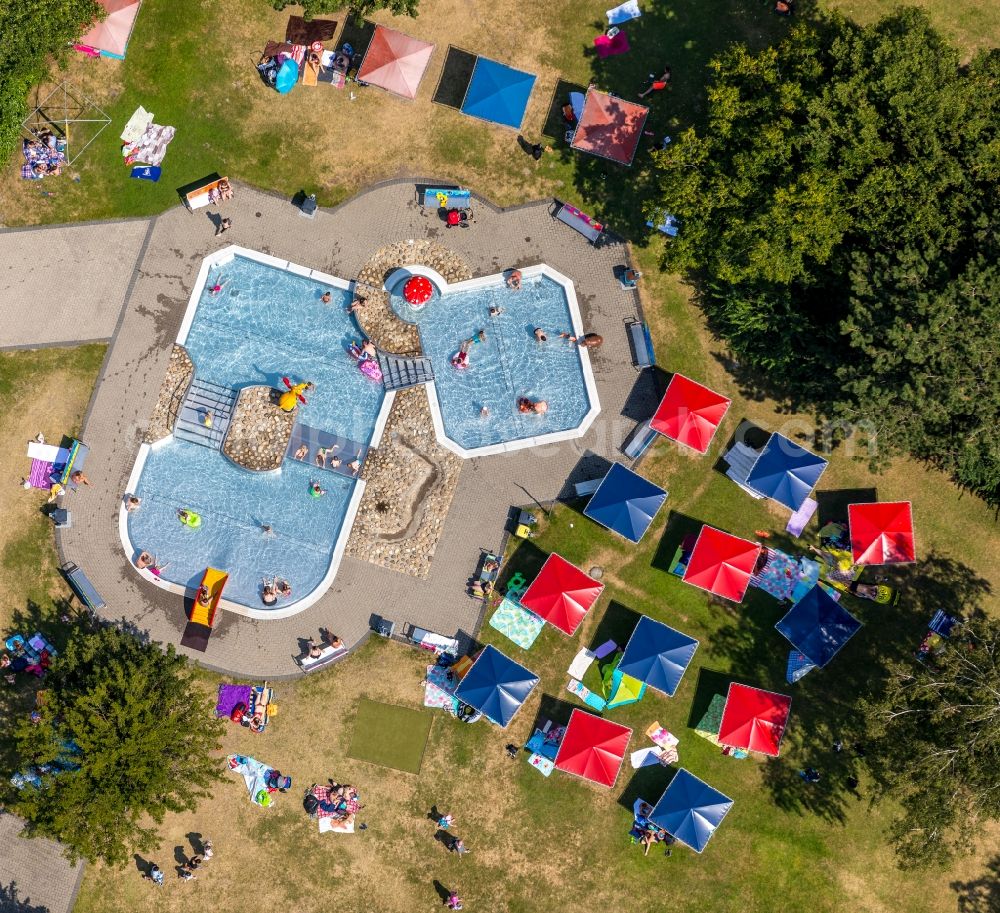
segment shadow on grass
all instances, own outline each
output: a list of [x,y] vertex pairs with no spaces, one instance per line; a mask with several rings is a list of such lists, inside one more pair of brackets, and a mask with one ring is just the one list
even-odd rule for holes
[[432,98],[434,103],[460,110],[476,64],[477,55],[453,46],[449,45],[439,81]]
[[659,543],[651,561],[651,566],[656,569],[668,572],[679,547],[688,536],[696,536],[703,525],[703,521],[679,512],[671,510],[665,527]]
[[636,769],[619,798],[617,804],[631,812],[637,799],[641,799],[654,806],[660,798],[676,773],[676,769],[657,764]]
[[[941,606],[961,606],[964,614],[972,614],[990,591],[990,584],[962,562],[932,551],[919,565],[893,570],[888,577],[902,592],[896,606],[883,606],[844,595],[843,604],[865,625],[841,650],[826,669],[817,669],[793,686],[784,681],[785,658],[791,646],[773,627],[786,609],[755,589],[736,617],[719,628],[712,640],[713,653],[726,658],[737,673],[734,680],[792,695],[791,723],[785,740],[795,742],[800,765],[816,767],[822,778],[817,784],[806,785],[798,775],[798,768],[783,759],[769,761],[763,768],[762,779],[778,807],[801,814],[810,813],[835,822],[843,822],[848,802],[857,799],[854,782],[861,760],[857,750],[834,751],[836,741],[846,746],[863,746],[867,740],[858,704],[860,698],[877,699],[893,662],[913,662],[912,654],[926,631],[929,620]],[[868,757],[864,760],[877,779],[881,765],[893,765],[893,757]],[[796,550],[779,536],[772,544]]]
[[634,610],[627,607],[615,600],[611,600],[600,622],[593,635],[589,649],[593,650],[612,639],[622,650],[642,616]]
[[542,135],[553,140],[565,142],[565,136],[569,126],[564,119],[562,113],[563,106],[569,102],[569,96],[571,92],[577,92],[585,95],[587,87],[583,85],[559,79],[553,92],[542,129]]
[[958,894],[957,903],[958,913],[996,913],[1000,908],[1000,856],[996,856],[985,865],[987,873],[979,878],[964,882],[958,881],[951,882],[949,886]]
[[818,504],[817,514],[820,527],[830,522],[846,523],[848,516],[848,506],[852,504],[873,503],[877,501],[877,491],[873,488],[862,488],[858,489],[845,489],[817,491],[814,496]]

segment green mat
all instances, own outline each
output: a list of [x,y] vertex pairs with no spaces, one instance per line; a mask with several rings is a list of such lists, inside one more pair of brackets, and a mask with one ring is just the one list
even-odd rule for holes
[[423,711],[363,699],[360,703],[356,717],[354,735],[348,753],[349,757],[398,770],[415,774],[419,772],[433,717]]
[[700,721],[694,727],[695,733],[715,744],[720,744],[718,740],[718,733],[720,729],[726,701],[725,695],[715,694],[712,699],[706,712]]

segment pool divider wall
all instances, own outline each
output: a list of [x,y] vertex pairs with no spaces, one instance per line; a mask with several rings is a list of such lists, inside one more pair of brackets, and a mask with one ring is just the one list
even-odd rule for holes
[[[600,406],[595,379],[588,349],[577,345],[577,351],[590,405],[590,409],[577,428],[470,449],[463,447],[447,436],[434,381],[426,383],[433,427],[439,443],[448,450],[465,459],[507,453],[532,447],[578,439],[587,432],[600,412]],[[436,284],[442,297],[459,292],[496,287],[505,281],[502,273],[478,277],[451,284],[432,268],[417,264],[395,269],[387,278],[384,287],[389,292],[402,280],[414,275],[424,276]],[[546,264],[537,264],[521,268],[522,278],[546,277],[561,286],[565,294],[574,336],[583,335],[583,324],[574,285],[569,278]]]

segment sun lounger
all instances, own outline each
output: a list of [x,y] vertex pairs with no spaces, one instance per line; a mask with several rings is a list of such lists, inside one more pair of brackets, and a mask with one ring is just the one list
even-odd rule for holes
[[305,86],[315,87],[317,85],[320,68],[320,64],[308,58],[302,68],[302,84]]
[[601,478],[588,480],[574,484],[574,491],[577,498],[590,497],[600,486],[603,481],[603,477]]
[[456,638],[446,637],[411,624],[405,624],[403,630],[403,635],[411,644],[439,655],[443,653],[448,653],[454,656],[458,656],[458,642]]
[[636,427],[622,448],[622,454],[631,459],[636,459],[644,453],[657,437],[657,433],[651,427],[649,419]]
[[296,661],[304,673],[308,673],[326,665],[338,657],[346,655],[347,651],[345,646],[335,648],[331,646],[327,645],[321,650],[319,657],[309,657],[308,654],[304,657],[297,658]]
[[69,562],[63,565],[61,569],[78,598],[90,609],[95,611],[106,607],[106,603],[89,580],[84,572],[75,563]]
[[629,339],[633,360],[634,367],[641,369],[655,364],[655,355],[647,324],[637,320],[633,320],[626,323],[626,327]]

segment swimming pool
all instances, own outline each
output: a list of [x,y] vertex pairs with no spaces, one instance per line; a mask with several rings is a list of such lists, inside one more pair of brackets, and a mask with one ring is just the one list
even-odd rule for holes
[[[141,509],[120,515],[123,543],[133,559],[139,550],[150,551],[164,566],[159,580],[144,571],[146,578],[170,590],[196,588],[207,565],[230,572],[224,595],[227,606],[258,617],[279,617],[300,611],[321,595],[335,575],[365,483],[286,458],[278,471],[252,472],[234,464],[218,449],[173,437],[141,449],[128,488],[142,499]],[[343,440],[344,463],[354,455],[353,446],[375,442],[387,416],[392,396],[359,372],[346,347],[361,335],[345,307],[351,299],[348,282],[249,251],[231,247],[205,260],[178,338],[194,362],[196,379],[235,389],[256,385],[281,386],[283,376],[312,380],[317,387],[297,413],[296,422]],[[262,576],[282,576],[292,584],[292,596],[269,610],[260,602]],[[202,526],[194,531],[179,522],[175,512],[184,507],[202,516]],[[310,481],[319,480],[328,494],[318,498],[309,495]],[[328,304],[319,299],[327,290],[332,298]],[[217,295],[209,290],[214,284],[224,285]]]
[[[443,444],[463,456],[478,456],[579,437],[600,411],[588,351],[559,338],[560,332],[579,336],[583,330],[571,282],[547,266],[541,265],[523,269],[520,290],[507,288],[503,276],[495,275],[450,285],[431,271],[413,268],[388,280],[392,307],[401,318],[418,326],[423,353],[431,358],[435,380],[429,387],[437,433]],[[402,297],[401,290],[408,274],[426,274],[437,287],[429,303],[415,310]],[[469,368],[454,369],[450,362],[464,340],[475,340],[480,330],[486,337],[469,345]],[[519,413],[517,402],[520,397],[546,401],[549,410],[543,415]],[[535,339],[534,329],[542,327],[548,338],[544,343]]]

